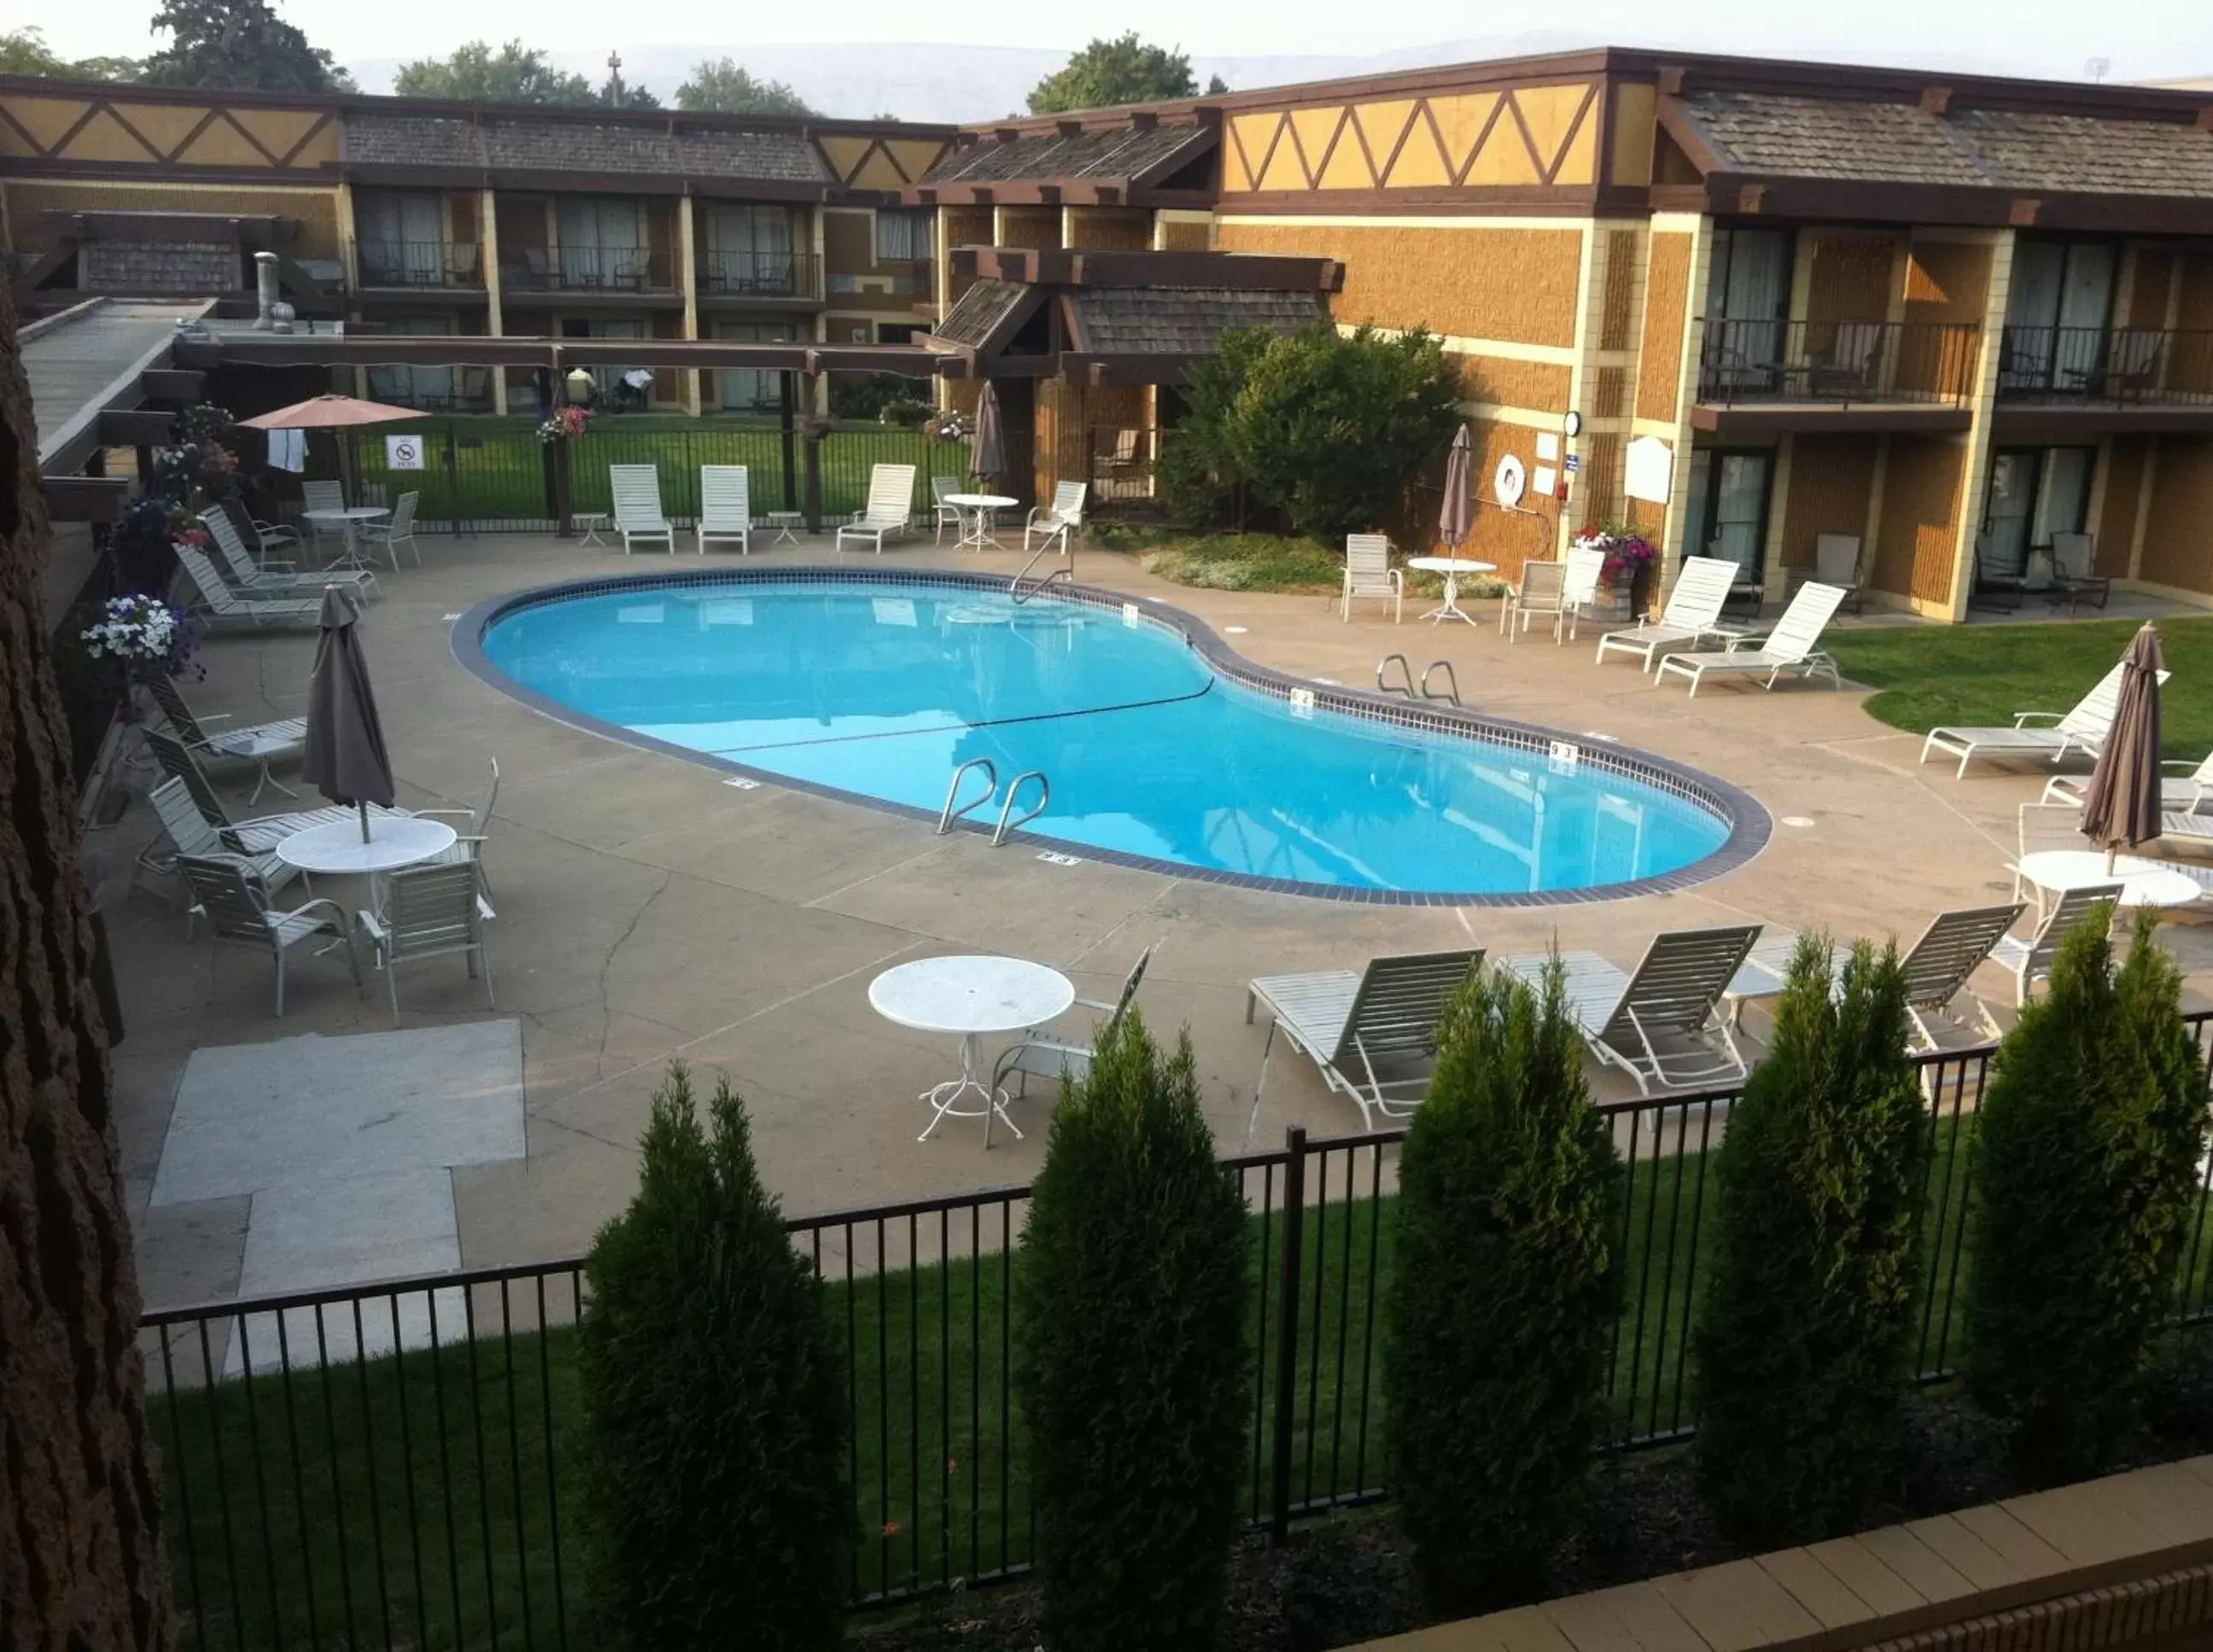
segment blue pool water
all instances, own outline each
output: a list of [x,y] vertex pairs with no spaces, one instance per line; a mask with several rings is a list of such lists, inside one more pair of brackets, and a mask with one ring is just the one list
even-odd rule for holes
[[1332,888],[1493,895],[1600,887],[1676,871],[1721,848],[1730,828],[1719,815],[1657,787],[1509,747],[1293,706],[1217,676],[1178,631],[1090,606],[1044,596],[1018,607],[1003,592],[888,580],[632,587],[528,605],[497,619],[481,642],[491,666],[553,702],[644,736],[798,781],[936,812],[956,765],[985,756],[1004,783],[1033,768],[1051,777],[1051,806],[1027,832],[1063,844]]

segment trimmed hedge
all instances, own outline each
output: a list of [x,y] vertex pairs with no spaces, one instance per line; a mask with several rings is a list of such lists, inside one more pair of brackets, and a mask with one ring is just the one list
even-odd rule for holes
[[687,1070],[675,1064],[655,1098],[643,1139],[640,1186],[629,1208],[598,1234],[585,1268],[589,1289],[577,1334],[588,1558],[600,1643],[658,1652],[738,1646],[783,1652],[836,1646],[851,1536],[850,1504],[843,1482],[844,1370],[811,1265],[796,1253],[754,1165],[744,1105],[722,1080],[710,1105],[710,1131],[702,1131]]
[[1967,1283],[1968,1383],[1978,1401],[2011,1423],[2015,1460],[2034,1476],[2078,1478],[2105,1466],[2138,1419],[2198,1197],[2207,1102],[2205,1075],[2179,1016],[2180,972],[2154,939],[2151,915],[2140,919],[2127,963],[2113,971],[2108,916],[2100,913],[2064,940],[2045,1000],[2028,1005],[1999,1050],[1982,1102],[1973,1156],[1972,1265]]
[[1568,1012],[1556,961],[1541,997],[1502,969],[1481,972],[1456,995],[1440,1026],[1437,1072],[1405,1141],[1383,1366],[1388,1457],[1422,1586],[1436,1606],[1455,1612],[1488,1609],[1538,1595],[1550,1557],[1579,1516],[1599,1429],[1623,1283],[1614,1242],[1624,1179],[1607,1125],[1589,1105],[1581,1038]]
[[1801,940],[1777,1009],[1771,1054],[1752,1074],[1716,1157],[1715,1260],[1693,1338],[1699,1393],[1698,1468],[1704,1490],[1726,1525],[1744,1542],[1785,1545],[1857,1528],[1884,1488],[1898,1460],[1913,1371],[1920,1247],[1917,1217],[1930,1148],[1925,1108],[1907,1048],[1906,983],[1894,943],[1878,955],[1866,941],[1856,946],[1832,993],[1832,956],[1826,936]]
[[1053,1652],[1107,1652],[1209,1647],[1218,1638],[1249,1417],[1245,1331],[1247,1213],[1199,1109],[1195,1065],[1187,1034],[1165,1058],[1134,1010],[1100,1039],[1087,1079],[1065,1084],[1034,1190],[1016,1271],[1017,1393],[1029,1443],[1044,1623]]

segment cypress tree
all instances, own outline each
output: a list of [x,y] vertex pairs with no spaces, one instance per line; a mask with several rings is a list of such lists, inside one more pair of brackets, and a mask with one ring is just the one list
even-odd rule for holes
[[1249,1415],[1246,1336],[1246,1210],[1199,1109],[1195,1065],[1187,1034],[1165,1058],[1133,1010],[1114,1031],[1102,1033],[1086,1080],[1065,1084],[1033,1192],[1016,1276],[1017,1393],[1029,1442],[1046,1641],[1057,1652],[1174,1652],[1211,1646],[1219,1636]]
[[844,1371],[811,1265],[796,1253],[754,1163],[743,1103],[719,1080],[703,1131],[687,1070],[678,1064],[655,1097],[643,1139],[640,1186],[629,1208],[600,1231],[586,1265],[589,1293],[578,1332],[587,1531],[601,1643],[664,1652],[735,1647],[786,1652],[836,1646],[851,1521],[843,1481]]
[[1699,1397],[1698,1467],[1708,1494],[1727,1525],[1747,1542],[1804,1541],[1859,1526],[1896,1461],[1912,1375],[1920,1247],[1918,1206],[1926,1181],[1927,1117],[1907,1047],[1906,984],[1894,943],[1878,956],[1866,941],[1855,947],[1835,991],[1826,937],[1809,936],[1800,943],[1777,1012],[1771,1054],[1753,1072],[1730,1117],[1716,1161],[1715,1254],[1694,1336]]
[[1588,1103],[1582,1040],[1568,1012],[1557,961],[1540,996],[1504,971],[1481,972],[1458,993],[1440,1024],[1437,1070],[1402,1149],[1396,1247],[1386,1310],[1387,1448],[1420,1582],[1436,1607],[1461,1612],[1492,1608],[1534,1594],[1552,1551],[1574,1526],[1588,1484],[1622,1284],[1612,1237],[1618,1232],[1622,1170],[1606,1125]]
[[2154,940],[2152,915],[2140,917],[2128,961],[2113,972],[2108,912],[2100,912],[2063,941],[2044,1000],[2027,1006],[2001,1048],[1980,1106],[1974,1146],[1966,1377],[1975,1398],[2012,1423],[2015,1460],[2033,1476],[2075,1478],[2106,1464],[2139,1416],[2159,1332],[2173,1313],[2177,1271],[2198,1202],[2207,1100],[2206,1071],[2179,1017],[2180,972]]

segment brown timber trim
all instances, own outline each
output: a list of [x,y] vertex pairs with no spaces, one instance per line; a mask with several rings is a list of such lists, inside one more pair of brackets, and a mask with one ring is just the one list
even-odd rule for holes
[[119,522],[129,503],[132,484],[130,478],[43,475],[41,484],[50,520],[58,522],[110,524]]
[[[1219,216],[1295,215],[1387,216],[1393,214],[1495,216],[1591,216],[1600,201],[1600,191],[1591,186],[1559,187],[1500,186],[1464,188],[1314,190],[1223,193],[1215,210]],[[1645,211],[1643,191],[1615,192],[1616,199],[1625,193],[1636,202],[1633,211]]]
[[1141,385],[1180,383],[1191,364],[1205,357],[1186,354],[1102,354],[1068,351],[1059,357],[1060,376],[1070,381],[1095,387],[1106,384]]
[[814,372],[832,371],[893,372],[911,376],[956,375],[954,357],[915,345],[832,345],[753,344],[722,340],[588,339],[528,336],[410,335],[353,336],[238,333],[204,341],[180,339],[174,348],[176,359],[203,369],[227,364],[277,366],[422,365],[426,366],[555,366],[570,363]]
[[1692,409],[1691,424],[1698,432],[1721,435],[1765,433],[1893,433],[1965,431],[1972,427],[1972,411],[1966,408],[1875,405],[1844,408],[1830,407],[1741,405],[1725,407],[1701,405]]
[[2182,407],[2091,405],[2073,407],[2028,402],[2011,404],[2000,400],[1992,410],[1991,424],[1995,431],[2048,430],[2070,434],[2135,433],[2213,434],[2213,405]]

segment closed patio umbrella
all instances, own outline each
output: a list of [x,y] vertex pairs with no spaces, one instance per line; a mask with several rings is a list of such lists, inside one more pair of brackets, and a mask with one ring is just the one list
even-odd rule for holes
[[360,613],[352,593],[341,587],[326,587],[320,617],[320,631],[312,674],[302,772],[331,802],[358,808],[363,842],[370,841],[369,804],[390,807],[395,801],[396,787],[357,624]]
[[970,474],[989,486],[1002,486],[1009,467],[1003,421],[995,385],[986,381],[978,403],[976,426],[972,446]]
[[1444,484],[1444,495],[1439,524],[1439,539],[1448,551],[1455,551],[1466,541],[1472,531],[1473,513],[1472,465],[1472,441],[1468,427],[1464,424],[1455,435],[1450,449]]
[[2100,751],[2085,799],[2081,824],[2084,836],[2108,849],[2107,869],[2111,873],[2119,850],[2161,836],[2161,675],[2164,664],[2157,631],[2148,622],[2137,631],[2123,658],[2124,668],[2109,735]]

